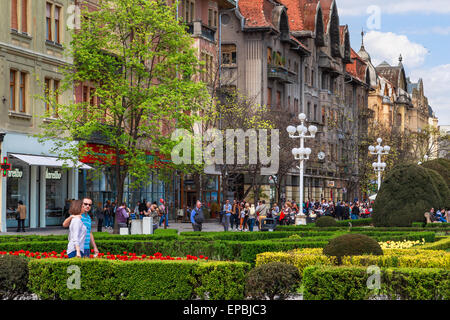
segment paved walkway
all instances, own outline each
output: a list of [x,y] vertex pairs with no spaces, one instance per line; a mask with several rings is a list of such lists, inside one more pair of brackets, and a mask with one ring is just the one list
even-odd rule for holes
[[[0,236],[3,235],[61,235],[68,234],[68,229],[61,227],[52,226],[45,228],[37,228],[33,229],[25,228],[26,232],[14,232],[17,230],[15,228],[11,228],[5,233],[0,232]],[[224,231],[223,225],[218,223],[218,219],[214,221],[214,220],[203,223],[202,231],[208,232],[215,231]],[[193,231],[191,223],[180,223],[170,222],[168,229],[176,229],[180,232]],[[92,231],[96,232],[97,228],[94,223],[92,226]],[[110,230],[103,228],[103,231],[112,233],[112,230]],[[258,232],[257,226],[255,226],[254,231]],[[234,229],[233,232],[237,232]]]

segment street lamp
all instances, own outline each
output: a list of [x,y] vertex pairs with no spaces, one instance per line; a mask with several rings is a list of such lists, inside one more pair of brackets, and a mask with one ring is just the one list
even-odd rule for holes
[[376,146],[369,146],[369,150],[370,154],[377,155],[378,157],[378,161],[373,163],[372,164],[373,167],[375,171],[378,175],[378,191],[379,191],[381,183],[381,172],[383,172],[384,171],[386,167],[386,163],[382,162],[381,161],[381,155],[386,155],[390,152],[390,147],[386,145],[385,147],[381,146],[382,140],[383,139],[379,138],[377,140],[378,145]]
[[[304,161],[309,159],[311,152],[311,148],[304,148],[304,140],[307,138],[314,138],[318,130],[317,126],[311,125],[308,127],[305,126],[306,115],[304,113],[300,113],[298,117],[301,123],[301,124],[296,127],[291,125],[286,128],[290,138],[300,138],[300,148],[293,148],[292,153],[295,159],[300,161],[300,166],[298,167],[300,171],[300,177],[299,181],[300,191],[300,207],[299,205],[300,212],[298,213],[303,213],[303,183],[304,165]],[[310,135],[306,135],[309,130]],[[297,131],[298,135],[294,135]]]

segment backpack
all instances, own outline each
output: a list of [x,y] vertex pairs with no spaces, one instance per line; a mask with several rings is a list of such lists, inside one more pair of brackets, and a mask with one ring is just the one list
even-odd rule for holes
[[196,212],[194,216],[194,221],[198,224],[202,224],[204,221],[204,216],[202,210],[199,211],[196,207],[195,212]]

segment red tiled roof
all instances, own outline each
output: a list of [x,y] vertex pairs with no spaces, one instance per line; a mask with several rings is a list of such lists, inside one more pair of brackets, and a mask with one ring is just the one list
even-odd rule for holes
[[248,27],[271,27],[275,28],[272,22],[272,12],[274,5],[266,0],[239,0],[239,9],[241,13],[246,19],[245,26]]
[[342,45],[345,41],[345,35],[344,37],[345,31],[347,26],[346,25],[344,26],[340,26],[340,39]]
[[346,65],[346,69],[347,73],[348,73],[359,80],[365,83],[366,77],[366,70],[367,66],[366,64],[352,48],[351,50],[351,55],[352,63]]
[[302,31],[304,30],[315,31],[315,19],[316,15],[317,7],[319,0],[280,0],[282,4],[288,8],[288,13],[290,29],[292,31]]
[[331,11],[331,7],[334,1],[335,0],[322,0],[320,1],[322,10],[325,33],[327,31],[328,23],[330,17]]

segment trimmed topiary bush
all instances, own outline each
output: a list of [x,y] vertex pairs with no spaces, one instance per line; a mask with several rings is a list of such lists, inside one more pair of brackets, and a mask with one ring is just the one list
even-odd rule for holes
[[443,180],[446,182],[448,187],[450,188],[450,160],[440,158],[425,162],[421,165],[425,168],[435,170],[438,174],[442,176]]
[[28,263],[26,259],[22,257],[10,255],[0,255],[0,300],[7,299],[13,299],[17,296],[28,292],[27,286],[28,278]]
[[246,285],[246,293],[247,297],[251,297],[252,299],[261,300],[268,298],[273,301],[276,297],[280,300],[284,299],[295,292],[300,282],[301,278],[297,268],[294,266],[289,264],[278,262],[274,262],[261,265],[253,269],[248,273]]
[[349,256],[370,254],[375,255],[383,255],[383,251],[377,241],[365,235],[359,234],[346,234],[330,240],[328,244],[324,247],[323,252],[325,255],[330,256],[337,257],[339,265],[341,263],[343,256]]
[[334,218],[330,216],[321,216],[315,223],[315,225],[318,227],[333,227],[338,226],[338,224]]
[[[433,207],[436,208],[444,206],[444,200],[442,197],[449,192],[441,176],[437,175],[434,171],[415,164],[402,164],[393,168],[387,175],[381,186],[374,204],[372,216],[373,222],[376,227],[410,227],[413,222],[425,222],[424,213],[428,211]],[[439,186],[446,190],[438,190]],[[444,199],[448,202],[450,199]]]

